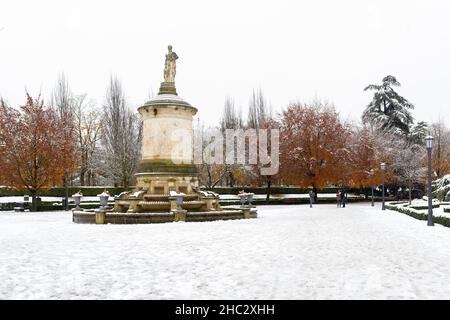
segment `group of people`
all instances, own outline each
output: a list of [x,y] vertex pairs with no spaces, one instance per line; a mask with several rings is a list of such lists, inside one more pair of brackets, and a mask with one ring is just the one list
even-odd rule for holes
[[[337,207],[340,208],[342,207],[345,208],[348,198],[348,194],[347,193],[343,188],[342,190],[338,190],[336,194]],[[311,209],[314,202],[315,204],[317,200],[317,193],[312,190],[309,193],[310,205]]]
[[336,196],[337,206],[338,208],[343,207],[345,208],[347,201],[348,195],[346,191],[344,190],[338,190]]

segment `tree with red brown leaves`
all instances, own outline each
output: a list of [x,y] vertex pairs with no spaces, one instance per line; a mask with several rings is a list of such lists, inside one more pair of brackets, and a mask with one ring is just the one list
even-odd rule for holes
[[40,191],[61,184],[65,171],[70,172],[75,169],[76,159],[75,153],[76,147],[76,139],[74,135],[73,121],[59,117],[54,109],[45,106],[41,98],[34,99],[27,93],[26,105],[20,107],[20,111],[1,103],[0,108],[0,183],[19,189],[27,189],[33,198],[32,210],[37,210],[36,197]]
[[317,188],[325,187],[331,184],[345,184],[348,177],[349,142],[350,132],[349,127],[342,121],[332,105],[317,101],[310,104],[295,103],[289,106],[282,114],[281,120],[280,155],[280,174],[285,184]]

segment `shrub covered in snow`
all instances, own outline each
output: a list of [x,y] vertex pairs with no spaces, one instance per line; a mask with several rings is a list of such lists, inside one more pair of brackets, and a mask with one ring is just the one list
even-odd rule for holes
[[[389,203],[385,205],[387,209],[396,211],[407,215],[420,220],[426,220],[428,219],[426,211],[421,211],[417,209],[411,207],[407,207],[403,205],[395,205],[391,203]],[[433,220],[434,222],[442,225],[448,227],[450,227],[450,218],[443,216],[439,216],[433,215]],[[445,209],[444,208],[444,212],[450,212]]]
[[450,201],[450,174],[448,174],[438,179],[433,182],[433,196],[442,201]]

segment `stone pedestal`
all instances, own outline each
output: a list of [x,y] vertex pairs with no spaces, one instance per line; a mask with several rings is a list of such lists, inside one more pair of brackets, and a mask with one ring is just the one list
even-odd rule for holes
[[162,82],[160,86],[159,93],[158,93],[159,95],[164,94],[170,94],[177,95],[175,84],[174,82]]
[[142,105],[138,110],[142,117],[143,123],[142,157],[137,175],[136,187],[147,189],[148,194],[168,194],[170,190],[191,194],[194,188],[198,187],[197,169],[193,162],[193,133],[192,124],[193,116],[197,113],[197,109],[185,101],[177,95],[174,83],[168,82],[162,82],[158,96]]
[[243,209],[244,218],[247,219],[253,218],[252,217],[250,208],[248,209]]
[[105,224],[106,212],[103,210],[96,210],[95,213],[95,223],[98,224]]
[[174,214],[174,221],[177,222],[181,221],[185,222],[186,220],[186,218],[187,210],[179,209],[177,209],[172,211]]

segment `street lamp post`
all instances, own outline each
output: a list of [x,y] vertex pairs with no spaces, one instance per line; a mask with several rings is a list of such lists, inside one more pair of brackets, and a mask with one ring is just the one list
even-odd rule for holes
[[380,168],[381,166],[382,183],[382,210],[385,210],[385,189],[384,180],[384,176],[386,165],[385,163],[381,163]]
[[433,143],[434,138],[430,135],[428,135],[425,139],[427,152],[428,156],[428,218],[427,225],[430,226],[434,226],[433,218],[432,201],[431,178],[432,180],[431,174],[432,168],[431,163],[431,159]]
[[369,172],[370,177],[371,175],[371,205],[373,208],[374,204],[374,176],[375,174],[374,169],[372,169]]

